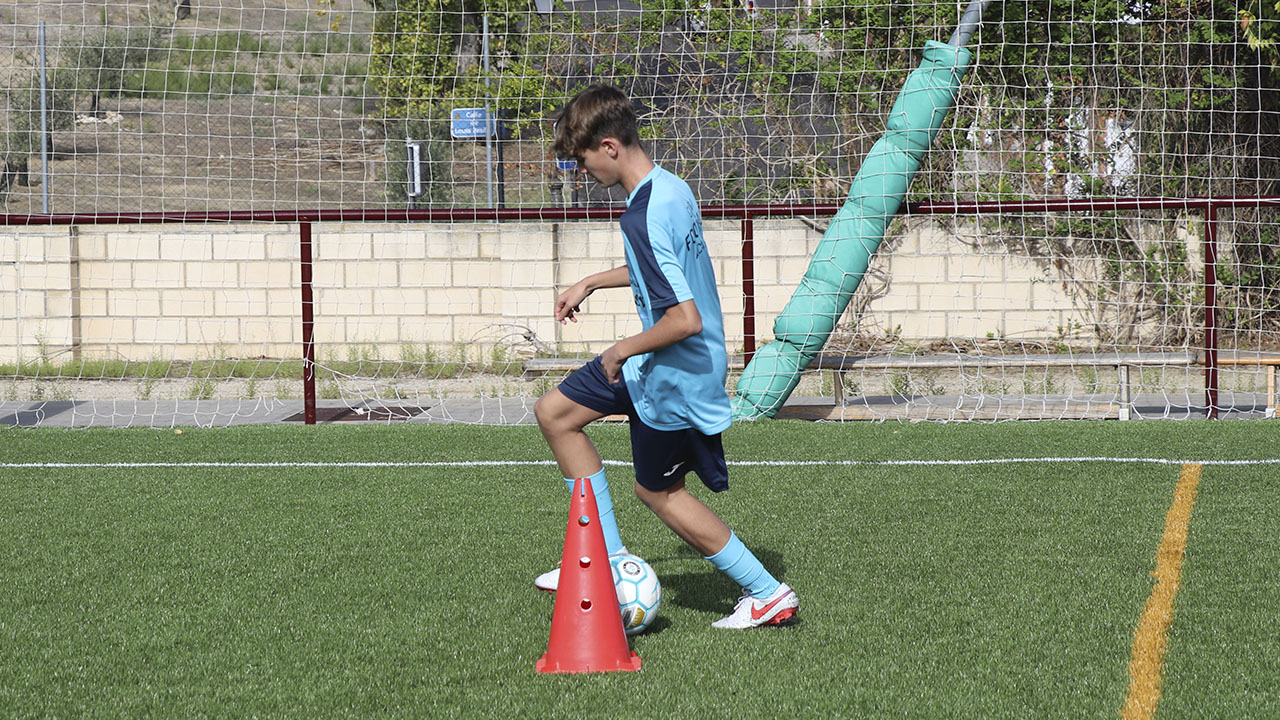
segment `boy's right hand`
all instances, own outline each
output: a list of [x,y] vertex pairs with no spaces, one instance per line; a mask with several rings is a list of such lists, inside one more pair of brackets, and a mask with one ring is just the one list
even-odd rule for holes
[[576,313],[580,311],[580,304],[589,294],[579,283],[561,293],[556,300],[554,310],[555,319],[563,324],[567,321],[577,322]]

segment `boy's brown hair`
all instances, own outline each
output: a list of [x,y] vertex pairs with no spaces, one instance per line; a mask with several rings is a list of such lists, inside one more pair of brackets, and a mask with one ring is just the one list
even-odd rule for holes
[[584,151],[598,147],[605,137],[614,137],[624,146],[639,145],[636,112],[629,98],[617,88],[596,83],[573,98],[555,117],[555,132],[553,151],[558,158],[579,158]]

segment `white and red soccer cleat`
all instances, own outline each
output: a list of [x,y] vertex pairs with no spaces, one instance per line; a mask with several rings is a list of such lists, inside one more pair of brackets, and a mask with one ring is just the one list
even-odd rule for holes
[[745,590],[735,606],[734,611],[731,615],[713,623],[713,627],[725,629],[744,629],[770,625],[786,625],[796,621],[799,604],[798,595],[784,582],[767,598],[756,598]]

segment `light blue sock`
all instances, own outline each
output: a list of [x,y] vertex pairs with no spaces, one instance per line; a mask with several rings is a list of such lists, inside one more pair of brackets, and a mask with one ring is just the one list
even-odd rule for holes
[[[610,493],[605,476],[605,471],[603,466],[598,472],[588,477],[590,481],[596,501],[600,524],[602,529],[608,553],[612,555],[624,550],[617,525]],[[570,478],[563,478],[571,493],[576,481]]]
[[775,592],[781,583],[768,572],[762,564],[732,531],[731,536],[724,548],[714,555],[705,557],[717,568],[751,593],[755,597],[767,597]]

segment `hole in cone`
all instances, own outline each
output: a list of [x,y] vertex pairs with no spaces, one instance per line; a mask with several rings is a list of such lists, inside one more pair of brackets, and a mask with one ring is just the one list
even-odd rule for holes
[[591,609],[592,603],[591,599],[587,598],[583,598],[581,602],[581,606],[584,611]]
[[579,561],[581,568],[588,568],[591,563],[591,559],[587,556],[582,556]]
[[578,520],[579,524],[582,526],[586,526],[590,523],[590,519],[587,515],[582,515]]

